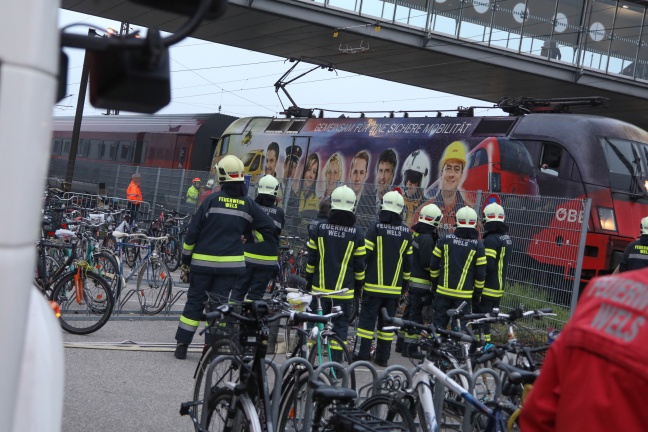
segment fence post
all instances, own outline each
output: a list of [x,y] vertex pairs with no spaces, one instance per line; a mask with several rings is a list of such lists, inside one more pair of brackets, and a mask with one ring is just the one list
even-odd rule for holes
[[120,169],[121,165],[117,165],[117,172],[115,178],[115,183],[113,195],[115,197],[119,196],[116,194],[118,193],[117,191],[118,181],[120,173]]
[[577,304],[582,270],[582,266],[586,241],[588,222],[590,216],[591,204],[591,199],[587,197],[584,201],[583,218],[583,222],[581,228],[580,242],[574,275],[574,279],[570,309],[570,318],[573,314]]
[[161,168],[157,168],[157,173],[155,187],[153,201],[152,208],[151,217],[152,219],[155,212],[155,211],[157,199],[158,188],[160,176],[160,172]]
[[185,173],[186,169],[182,169],[182,173],[180,181],[180,186],[179,190],[178,199],[176,210],[178,212],[180,212],[180,208],[182,200],[182,193],[184,186]]

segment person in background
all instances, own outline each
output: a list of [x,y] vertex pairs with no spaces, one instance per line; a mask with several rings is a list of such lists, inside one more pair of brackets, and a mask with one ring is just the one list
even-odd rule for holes
[[136,222],[141,203],[143,202],[143,198],[142,193],[140,186],[140,182],[141,178],[139,173],[133,173],[131,181],[127,188],[126,195],[129,203],[128,209],[130,212],[130,226],[134,227]]
[[192,185],[188,189],[185,196],[186,198],[184,208],[184,212],[188,214],[192,214],[196,211],[196,207],[198,202],[198,198],[200,194],[200,186],[201,180],[197,177],[192,180]]
[[445,329],[449,322],[450,318],[447,314],[447,310],[456,308],[465,300],[468,305],[463,310],[470,314],[472,305],[480,302],[485,279],[486,261],[484,246],[476,229],[477,221],[477,213],[472,208],[465,206],[456,212],[456,221],[457,227],[453,233],[448,234],[437,242],[432,254],[432,258],[430,263],[431,287],[435,295],[432,307],[434,311],[433,326]]
[[593,279],[584,290],[572,317],[549,348],[540,373],[522,409],[519,419],[520,430],[526,432],[566,432],[577,431],[600,432],[621,429],[625,431],[645,431],[648,424],[648,410],[642,408],[648,389],[648,325],[648,310],[645,306],[648,295],[648,271],[637,270]]
[[[355,296],[359,294],[364,283],[366,251],[362,231],[355,223],[355,217],[353,210],[355,203],[355,193],[345,185],[335,189],[331,195],[331,210],[326,221],[320,223],[314,228],[308,243],[308,258],[306,270],[307,290],[315,292],[331,292],[349,288],[347,292],[323,298],[321,302],[324,315],[330,313],[333,306],[340,306],[343,313],[341,317],[333,321],[333,330],[343,341],[347,340],[350,317],[350,306]],[[342,357],[342,348],[332,344],[332,361],[340,361]],[[314,311],[316,306],[312,304],[311,307]]]
[[[483,211],[484,232],[483,239],[487,263],[484,287],[480,303],[476,304],[473,309],[475,313],[491,313],[494,308],[499,308],[500,302],[504,294],[508,266],[512,250],[512,242],[508,232],[508,226],[504,223],[505,215],[503,207],[495,202],[486,206]],[[490,323],[484,323],[483,327],[485,342],[491,342]],[[479,326],[475,326],[473,330],[478,335]]]
[[[186,359],[187,350],[199,325],[209,293],[210,303],[215,306],[228,301],[231,289],[236,286],[238,278],[245,273],[246,267],[242,237],[251,242],[261,242],[276,235],[276,224],[252,199],[248,197],[244,181],[244,166],[240,159],[232,155],[227,155],[215,166],[221,190],[208,196],[198,209],[188,227],[183,248],[180,280],[189,284],[185,306],[181,315],[175,338],[177,342],[175,353],[176,359]],[[207,333],[206,342],[210,343],[214,335]]]
[[275,206],[275,200],[279,185],[278,180],[269,174],[259,180],[257,194],[255,201],[260,207],[273,221],[276,229],[274,235],[259,243],[253,242],[245,242],[244,251],[246,270],[245,274],[239,278],[237,285],[231,294],[230,300],[239,302],[245,299],[249,301],[262,299],[269,283],[273,278],[277,269],[279,237],[284,226],[284,213],[282,209]]
[[635,241],[629,244],[624,251],[623,256],[618,268],[618,272],[622,272],[642,269],[648,266],[648,217],[641,218],[640,227],[640,237]]
[[214,184],[214,180],[213,179],[209,179],[205,185],[203,186],[203,190],[200,195],[198,199],[198,205],[202,204],[202,203],[213,191]]
[[387,367],[391,352],[394,331],[384,332],[381,311],[384,306],[389,316],[394,316],[401,293],[409,280],[412,262],[412,236],[408,227],[404,225],[401,216],[404,206],[404,199],[400,193],[393,191],[384,195],[382,209],[379,213],[377,222],[369,227],[365,240],[367,266],[357,334],[360,343],[356,343],[354,360],[370,360],[370,350],[377,326],[377,342],[374,363],[382,367]]
[[424,191],[428,184],[429,172],[429,162],[424,153],[420,150],[416,150],[410,154],[404,163],[402,168],[403,188],[403,195],[405,203],[405,209],[403,215],[403,219],[406,225],[411,226],[416,209],[422,204],[424,197]]
[[292,225],[298,227],[297,234],[301,237],[306,236],[309,222],[316,217],[319,206],[319,199],[316,194],[317,181],[319,169],[319,156],[315,153],[311,153],[306,160],[304,178],[301,183],[301,187],[298,191],[299,196],[295,193],[291,193],[291,201],[287,208],[297,208],[297,220],[293,221]]
[[[433,297],[430,291],[431,281],[429,268],[433,250],[439,238],[437,229],[443,217],[441,210],[434,204],[428,204],[421,209],[417,223],[412,228],[412,247],[413,251],[412,260],[412,269],[408,287],[408,301],[402,318],[423,324],[423,307],[431,304]],[[423,355],[419,350],[417,344],[419,337],[419,333],[407,333],[399,331],[395,350],[402,353],[403,357],[422,359]]]

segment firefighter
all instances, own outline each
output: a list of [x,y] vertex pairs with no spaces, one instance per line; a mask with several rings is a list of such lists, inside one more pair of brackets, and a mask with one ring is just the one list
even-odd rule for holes
[[643,269],[648,266],[648,217],[644,217],[641,221],[640,226],[640,238],[629,244],[626,248],[618,268],[618,272]]
[[[246,267],[241,236],[245,236],[246,241],[260,241],[276,235],[276,227],[273,221],[251,198],[247,197],[244,181],[244,164],[236,157],[228,154],[216,166],[218,180],[222,186],[220,191],[210,195],[199,208],[188,227],[182,254],[181,280],[189,285],[186,304],[182,313],[176,334],[177,345],[174,356],[179,359],[186,359],[187,349],[199,325],[200,320],[209,292],[213,305],[228,301],[231,288],[235,286],[239,276],[245,273]],[[208,334],[205,342],[210,342]]]
[[[413,226],[412,243],[413,254],[411,275],[408,286],[408,302],[402,318],[423,324],[423,307],[432,303],[430,271],[429,267],[433,250],[439,238],[437,229],[443,217],[441,210],[434,204],[428,204],[422,208],[419,214],[418,223]],[[420,336],[416,333],[407,333],[400,330],[396,345],[396,352],[402,352],[402,356],[417,359],[423,359],[423,354],[418,350],[417,343]]]
[[308,227],[308,233],[310,239],[314,231],[318,224],[327,220],[329,213],[331,209],[331,204],[330,197],[324,197],[319,200],[319,210],[316,218],[310,221]]
[[[475,313],[490,313],[494,308],[498,308],[503,295],[508,265],[512,251],[512,242],[508,234],[508,226],[504,223],[505,213],[501,205],[492,202],[484,208],[483,213],[484,231],[483,242],[487,261],[484,287],[480,303],[473,305]],[[489,343],[491,339],[489,323],[483,323],[484,342]]]
[[476,304],[480,302],[485,279],[486,261],[484,246],[479,238],[479,234],[476,228],[477,220],[477,212],[466,205],[456,212],[456,230],[440,239],[434,248],[430,265],[431,284],[435,297],[433,303],[434,316],[433,323],[435,327],[446,328],[450,318],[447,314],[448,309],[456,308],[465,300],[468,304],[464,311],[470,312],[472,303]]
[[[306,271],[307,289],[316,292],[330,292],[339,290],[343,288],[350,288],[347,292],[322,299],[322,306],[324,315],[330,313],[333,306],[340,306],[344,315],[333,322],[333,330],[342,340],[346,341],[350,319],[350,306],[355,296],[360,294],[364,283],[366,250],[362,231],[355,223],[355,216],[353,212],[356,196],[352,189],[346,186],[342,186],[335,189],[331,195],[331,208],[327,220],[318,224],[313,230],[308,243],[308,261]],[[331,345],[332,361],[338,361],[342,359],[342,348],[336,345]]]
[[277,269],[279,238],[285,222],[283,209],[275,206],[276,198],[279,187],[279,181],[269,174],[259,180],[255,202],[273,219],[276,229],[274,235],[260,243],[246,242],[244,246],[244,252],[247,271],[239,280],[236,287],[232,292],[230,300],[235,301],[242,301],[247,297],[249,301],[262,299],[268,285],[273,278]]
[[369,227],[365,242],[367,253],[367,261],[366,278],[357,333],[360,343],[356,343],[356,349],[354,360],[369,360],[371,346],[378,321],[377,342],[374,363],[379,366],[386,367],[390,356],[393,332],[383,332],[381,308],[385,307],[389,316],[394,316],[404,284],[410,279],[412,248],[412,235],[408,227],[404,225],[401,216],[404,206],[404,200],[401,194],[393,190],[384,195],[381,209],[377,221]]
[[126,193],[128,201],[128,208],[130,212],[130,225],[132,228],[135,224],[140,206],[143,201],[142,192],[140,186],[141,177],[139,173],[133,173],[131,181],[127,188],[127,192]]

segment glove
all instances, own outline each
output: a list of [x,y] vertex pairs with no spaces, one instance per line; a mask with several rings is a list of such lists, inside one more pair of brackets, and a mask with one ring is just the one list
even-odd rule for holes
[[480,291],[476,291],[476,289],[473,293],[472,300],[472,304],[473,306],[478,305],[481,301],[482,292]]
[[313,275],[311,274],[307,274],[305,278],[306,282],[304,288],[306,292],[311,292],[312,290],[312,283]]
[[403,283],[401,291],[401,295],[405,294],[408,291],[409,287],[409,281],[407,280],[408,281],[403,281]]
[[520,309],[513,309],[509,314],[510,319],[513,320],[519,319],[523,317],[523,311]]
[[190,270],[190,266],[185,264],[181,265],[181,270],[180,279],[183,283],[188,284],[189,282]]

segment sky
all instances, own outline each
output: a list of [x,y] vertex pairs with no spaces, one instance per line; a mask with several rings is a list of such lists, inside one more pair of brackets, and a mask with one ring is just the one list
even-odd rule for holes
[[[212,113],[219,112],[237,117],[256,116],[278,116],[283,109],[273,85],[293,64],[282,58],[192,38],[188,38],[170,48],[172,100],[170,104],[158,112],[159,114],[196,113]],[[459,106],[492,106],[492,103],[466,98],[342,71],[330,72],[324,69],[318,69],[285,87],[298,106],[310,108],[323,108],[332,110],[365,111],[385,110],[391,111],[455,109]],[[84,51],[77,49],[64,48],[69,57],[67,96],[54,107],[53,115],[75,116]],[[101,29],[120,29],[119,22],[59,9],[59,27],[80,23],[66,31],[86,35],[90,24]],[[100,115],[107,110],[92,107],[87,98],[84,107],[84,116]],[[295,70],[292,77],[314,66],[302,62]],[[477,115],[497,115],[500,110],[476,110]],[[281,94],[284,107],[291,106],[290,101]],[[144,34],[146,29],[133,26]],[[329,113],[327,117],[340,115]]]

